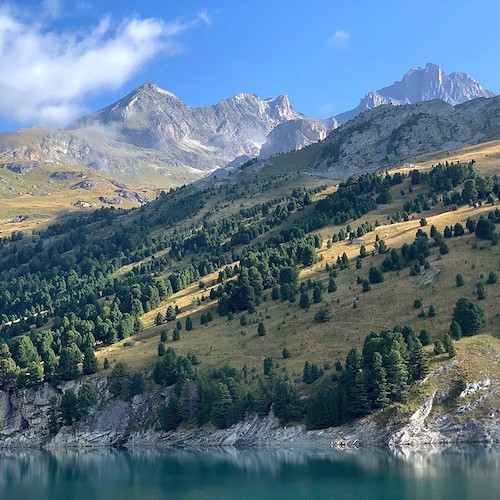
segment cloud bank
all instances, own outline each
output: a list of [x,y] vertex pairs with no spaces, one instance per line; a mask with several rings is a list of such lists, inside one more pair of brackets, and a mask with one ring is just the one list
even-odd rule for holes
[[[38,123],[63,125],[83,112],[83,99],[91,93],[120,88],[150,60],[158,54],[173,55],[182,51],[182,46],[175,37],[200,23],[209,24],[210,20],[207,13],[203,12],[193,19],[180,19],[169,22],[153,18],[146,19],[134,18],[115,24],[110,17],[103,18],[93,28],[78,32],[57,32],[42,23],[30,23],[4,6],[0,11],[0,114],[22,123]],[[51,12],[55,16],[58,6],[58,1],[48,2]]]

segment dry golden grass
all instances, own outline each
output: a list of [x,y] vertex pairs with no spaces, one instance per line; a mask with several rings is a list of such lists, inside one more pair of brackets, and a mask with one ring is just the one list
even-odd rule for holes
[[[392,327],[397,323],[410,324],[417,332],[426,327],[436,339],[447,333],[453,308],[457,299],[463,296],[474,299],[475,284],[480,280],[484,282],[490,270],[500,272],[500,247],[476,240],[473,234],[446,240],[450,249],[450,254],[440,257],[435,248],[430,259],[431,269],[416,277],[410,276],[408,268],[396,273],[386,273],[384,283],[373,285],[371,292],[363,293],[356,276],[367,277],[369,265],[379,265],[385,256],[377,254],[364,259],[362,269],[356,270],[353,262],[349,270],[340,271],[337,278],[338,291],[323,294],[324,301],[305,311],[298,307],[298,300],[293,304],[270,300],[268,291],[268,300],[261,303],[254,315],[247,315],[252,324],[241,327],[239,321],[240,313],[231,322],[217,315],[217,302],[208,300],[197,305],[202,294],[208,296],[209,288],[204,292],[195,284],[176,294],[159,309],[146,314],[143,318],[146,329],[132,339],[133,345],[125,347],[126,340],[101,350],[97,356],[102,360],[105,356],[111,361],[124,361],[135,369],[149,369],[156,360],[160,332],[165,327],[169,333],[168,346],[172,346],[180,353],[194,352],[205,366],[218,366],[226,361],[239,368],[245,366],[261,371],[264,357],[270,356],[279,361],[281,369],[300,379],[303,365],[306,360],[333,365],[336,360],[343,361],[349,349],[361,346],[365,336],[370,332]],[[399,248],[404,242],[412,242],[416,231],[420,226],[417,219],[378,227],[376,231],[365,235],[364,240],[367,248],[370,252],[377,233],[389,247]],[[324,259],[301,272],[300,278],[321,280],[326,284],[328,277],[324,270],[325,262],[333,262],[344,251],[353,259],[358,255],[360,246],[338,241],[329,250],[325,246],[318,252]],[[181,331],[181,341],[172,342],[171,335],[174,324],[152,326],[158,311],[164,312],[169,303],[178,305],[181,309],[180,319],[183,325],[186,315],[190,315],[194,323],[194,330],[190,332]],[[486,285],[487,298],[479,302],[485,311],[488,332],[500,337],[500,320],[498,314],[500,299],[500,284]],[[464,207],[456,211],[426,216],[429,226],[434,223],[439,229],[485,211],[488,207],[477,209]],[[422,298],[424,311],[433,303],[437,313],[434,318],[421,318],[413,306],[414,298]],[[325,305],[332,310],[331,322],[318,324],[313,320],[316,310]],[[210,310],[215,320],[207,326],[200,326],[200,315]],[[462,273],[467,284],[459,289],[455,283],[456,272]],[[258,338],[257,327],[259,320],[266,325],[267,335]],[[292,357],[286,361],[281,359],[284,345],[290,350]],[[216,273],[203,279],[208,286],[218,277]],[[325,228],[325,233],[330,235],[338,231],[338,227]],[[424,284],[424,277],[429,278],[429,284]]]
[[[475,159],[475,168],[481,175],[492,175],[499,174],[500,156],[500,140],[494,140],[453,150],[446,150],[434,152],[407,160],[417,165],[419,169],[428,169],[440,162],[442,163],[449,162],[468,162]],[[396,169],[393,171],[408,171],[408,169]]]
[[[8,236],[15,231],[22,231],[29,234],[34,229],[39,230],[59,219],[75,213],[89,213],[94,208],[82,208],[72,204],[80,200],[90,203],[94,207],[110,206],[104,204],[99,200],[99,196],[116,197],[116,186],[112,184],[110,179],[96,171],[85,169],[86,179],[76,178],[65,180],[50,179],[50,174],[59,171],[81,172],[83,170],[72,167],[54,167],[37,168],[25,174],[16,174],[8,170],[0,168],[0,176],[3,180],[0,184],[0,237]],[[97,187],[91,191],[83,189],[70,189],[73,185],[83,180],[96,183]],[[156,198],[156,190],[140,188],[140,193],[152,199]],[[132,208],[138,205],[122,198],[122,204],[116,206],[120,208]],[[26,220],[16,223],[8,222],[18,215],[26,215],[30,217]]]

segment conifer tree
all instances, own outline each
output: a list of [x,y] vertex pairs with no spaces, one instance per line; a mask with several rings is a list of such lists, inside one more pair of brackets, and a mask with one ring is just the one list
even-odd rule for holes
[[266,335],[266,331],[265,326],[263,322],[260,322],[258,325],[258,327],[257,332],[259,337],[262,337]]
[[83,369],[83,373],[87,375],[96,373],[98,370],[98,361],[96,356],[92,348],[88,347],[84,350]]
[[182,405],[178,395],[172,394],[169,399],[166,405],[161,408],[159,412],[159,422],[162,430],[166,431],[170,431],[175,429],[179,426],[182,421]]
[[444,338],[443,339],[443,343],[445,352],[447,352],[449,356],[449,358],[452,358],[456,356],[456,351],[452,340],[449,334],[445,334]]
[[352,386],[348,387],[349,396],[348,405],[348,410],[350,414],[356,417],[365,415],[370,412],[371,407],[366,388],[365,374],[362,369],[358,368],[355,373],[354,378],[354,382]]
[[385,407],[390,401],[388,395],[388,387],[386,370],[383,365],[383,360],[382,355],[378,352],[373,353],[373,366],[371,378],[371,388],[372,386],[371,397],[373,407],[377,409]]
[[185,327],[186,331],[191,331],[193,328],[193,323],[191,317],[188,315],[186,318],[185,323]]
[[319,303],[323,300],[322,297],[322,292],[320,287],[319,286],[315,286],[313,290],[313,295],[312,295],[314,304],[315,303]]
[[408,398],[408,370],[399,350],[394,345],[389,354],[387,360],[387,376],[390,398],[399,402],[405,402]]
[[281,423],[284,424],[290,421],[299,420],[302,415],[302,410],[298,393],[293,381],[290,378],[286,377],[285,378],[281,378],[277,381],[273,399],[274,401],[274,409],[275,415],[279,418]]
[[427,355],[419,339],[415,339],[412,344],[410,355],[409,368],[411,379],[415,381],[423,379],[430,372],[429,361]]
[[460,325],[457,321],[452,321],[451,325],[450,326],[450,336],[455,340],[459,340],[462,336],[462,331]]
[[303,291],[300,296],[299,305],[300,308],[304,309],[308,309],[310,306],[310,299],[308,293],[305,291]]
[[231,410],[233,403],[230,393],[226,384],[219,382],[217,385],[213,403],[212,402],[211,420],[214,425],[219,428],[225,428],[230,425],[231,417]]
[[328,283],[327,291],[330,293],[335,292],[337,289],[337,285],[335,279],[332,277],[330,277]]

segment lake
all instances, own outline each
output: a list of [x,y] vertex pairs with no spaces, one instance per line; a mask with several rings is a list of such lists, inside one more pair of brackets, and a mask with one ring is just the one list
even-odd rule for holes
[[499,497],[500,481],[500,450],[481,447],[451,447],[444,449],[428,449],[416,452],[391,452],[381,449],[368,449],[351,451],[290,449],[268,450],[248,450],[226,449],[187,451],[136,450],[130,451],[115,450],[69,451],[50,452],[22,450],[0,451],[0,500],[92,500],[97,499],[120,500],[195,499],[388,499],[476,499],[487,500]]

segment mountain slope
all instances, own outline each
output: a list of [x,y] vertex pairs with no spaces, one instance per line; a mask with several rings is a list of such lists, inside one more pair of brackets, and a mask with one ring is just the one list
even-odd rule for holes
[[151,83],[146,83],[119,101],[95,113],[80,118],[63,130],[46,128],[27,129],[0,135],[0,151],[20,162],[26,161],[97,169],[108,174],[119,173],[130,183],[138,180],[133,178],[139,176],[143,182],[156,173],[164,176],[163,186],[179,185],[203,176],[205,172],[225,165],[238,156],[256,156],[267,135],[277,124],[304,116],[292,109],[286,96],[269,99],[261,99],[252,94],[238,94],[215,105],[198,108],[191,108],[175,95],[163,90]]
[[439,100],[397,106],[387,105],[379,106],[363,113],[331,132],[324,141],[308,146],[301,151],[278,156],[252,165],[253,170],[264,168],[271,175],[274,171],[281,172],[287,167],[307,171],[320,176],[341,179],[367,171],[397,166],[414,157],[441,150],[452,151],[462,147],[500,138],[500,97],[475,99],[455,106]]
[[132,184],[137,177],[164,186],[178,185],[203,176],[204,172],[227,165],[236,158],[267,157],[305,147],[324,138],[328,132],[365,111],[384,104],[405,104],[439,98],[453,105],[479,97],[492,97],[492,93],[484,89],[472,78],[462,73],[445,74],[437,65],[428,64],[425,68],[413,68],[398,82],[377,91],[366,94],[356,108],[325,120],[318,120],[306,117],[292,108],[286,95],[263,100],[253,94],[241,93],[213,105],[196,108],[188,106],[178,97],[149,82],[139,87],[122,99],[101,110],[78,119],[63,130],[42,128],[28,129],[0,135],[0,151],[16,160],[96,169],[111,175],[119,173],[121,179]]
[[373,92],[368,92],[360,101],[359,105],[354,109],[335,116],[336,122],[340,125],[344,123],[365,111],[384,104],[400,105],[405,104],[411,104],[438,99],[453,105],[461,104],[470,100],[482,97],[486,98],[493,97],[494,93],[485,89],[475,80],[465,73],[456,72],[448,75],[437,65],[429,63],[423,68],[414,66],[403,76],[402,80],[398,81],[391,85]]

